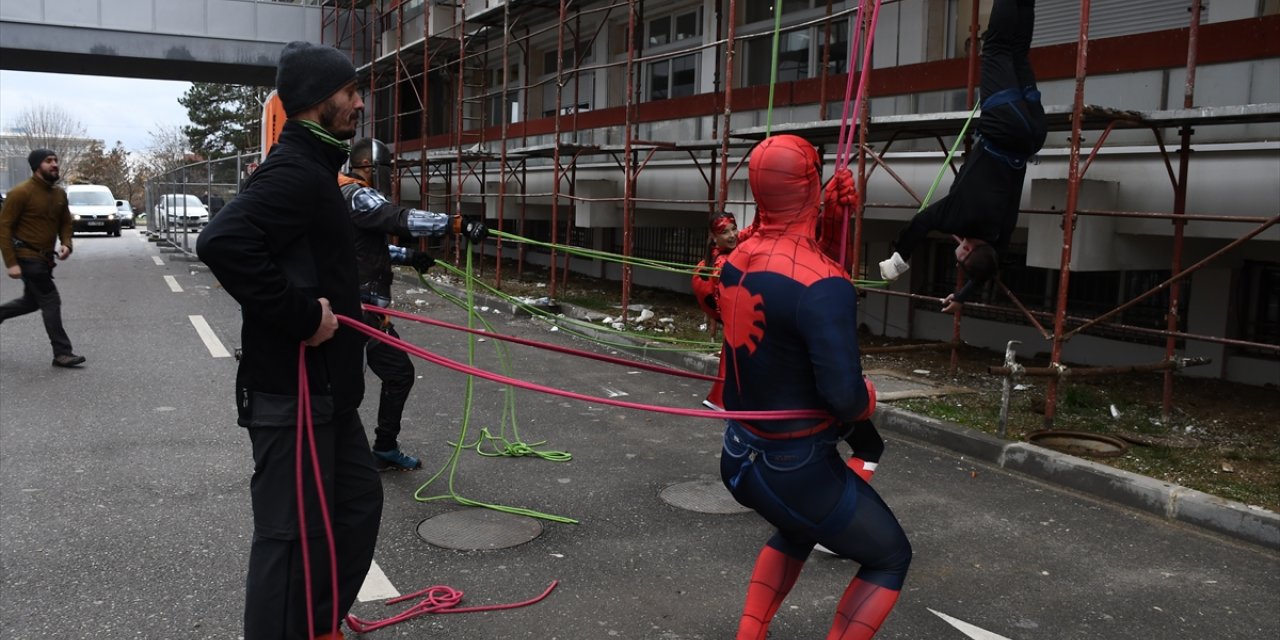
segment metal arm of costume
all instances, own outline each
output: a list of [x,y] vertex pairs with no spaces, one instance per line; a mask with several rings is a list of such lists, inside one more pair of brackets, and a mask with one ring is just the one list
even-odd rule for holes
[[353,222],[359,227],[377,228],[390,233],[415,237],[444,235],[450,229],[451,215],[395,205],[379,192],[371,187],[362,187],[351,196],[351,209]]

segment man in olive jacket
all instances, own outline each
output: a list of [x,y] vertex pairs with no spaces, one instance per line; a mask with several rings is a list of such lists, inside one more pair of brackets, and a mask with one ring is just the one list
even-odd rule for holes
[[57,155],[52,149],[34,149],[27,157],[33,176],[10,191],[0,212],[0,251],[9,277],[23,280],[23,296],[0,305],[0,323],[7,319],[40,310],[53,352],[53,366],[76,367],[85,362],[85,357],[73,354],[72,345],[62,324],[60,295],[53,281],[52,271],[56,265],[55,259],[66,260],[72,253],[72,221],[65,190],[55,186],[61,175]]
[[[200,234],[196,250],[226,290],[240,303],[243,317],[242,349],[235,389],[239,425],[246,428],[252,444],[255,468],[251,483],[254,529],[246,589],[245,640],[342,637],[332,620],[347,615],[372,561],[382,510],[381,484],[357,410],[365,391],[362,357],[365,338],[350,327],[339,327],[335,314],[359,319],[361,307],[352,224],[334,176],[343,164],[363,106],[351,62],[334,48],[294,41],[285,47],[278,65],[277,92],[289,117],[277,143],[240,192]],[[334,604],[325,533],[306,446],[303,452],[306,523],[312,580],[312,602],[306,601],[295,489],[299,351],[303,344],[315,440],[336,549],[339,595]]]

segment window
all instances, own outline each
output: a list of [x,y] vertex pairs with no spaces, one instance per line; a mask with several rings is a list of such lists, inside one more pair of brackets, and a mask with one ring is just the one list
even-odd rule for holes
[[[771,21],[775,20],[773,11],[775,2],[769,1],[746,2],[745,15],[745,22],[749,24],[755,22],[766,20]],[[813,7],[815,0],[782,0],[782,15],[786,15],[809,9]]]
[[520,92],[514,89],[507,92],[505,102],[503,93],[499,92],[486,97],[486,126],[492,126],[501,125],[506,117],[506,122],[512,123],[519,122],[521,117],[519,96]]
[[[827,28],[823,24],[812,27],[779,33],[777,82],[789,82],[819,76],[821,72]],[[773,55],[773,40],[772,33],[747,40],[746,49],[747,64],[746,85],[768,84],[771,78]],[[830,45],[828,53],[827,72],[831,74],[847,72],[848,67],[849,45],[848,41],[849,23],[847,19],[831,24]]]
[[[1280,344],[1280,263],[1268,262],[1246,261],[1241,269],[1237,287],[1238,314],[1236,332],[1240,339],[1247,341],[1268,344]],[[1257,353],[1275,357],[1275,351],[1258,351]]]
[[[592,50],[589,44],[579,59],[577,49],[566,45],[563,50],[563,59],[565,63],[565,69],[566,73],[575,70],[578,66],[591,61]],[[552,75],[556,73],[559,67],[557,63],[560,55],[554,47],[544,53],[544,60],[543,71],[544,75]]]
[[652,101],[697,94],[697,74],[698,54],[695,53],[666,60],[657,61],[649,64],[646,73],[646,99]]
[[658,47],[692,38],[696,38],[702,36],[702,11],[701,6],[687,11],[663,16],[647,21],[646,32],[646,47]]

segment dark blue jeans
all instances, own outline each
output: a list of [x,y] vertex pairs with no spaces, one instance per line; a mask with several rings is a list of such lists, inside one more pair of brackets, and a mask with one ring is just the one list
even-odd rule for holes
[[55,356],[72,354],[72,345],[62,325],[60,295],[54,284],[52,275],[53,265],[52,261],[33,259],[18,259],[18,265],[21,270],[24,287],[23,296],[0,305],[0,322],[39,310]]

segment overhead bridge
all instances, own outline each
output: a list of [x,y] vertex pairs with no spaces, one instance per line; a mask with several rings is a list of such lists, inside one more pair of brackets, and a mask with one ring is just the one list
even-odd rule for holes
[[319,0],[31,0],[0,0],[0,68],[12,70],[250,85],[274,85],[275,63],[284,44],[294,40],[320,41],[322,20]]

